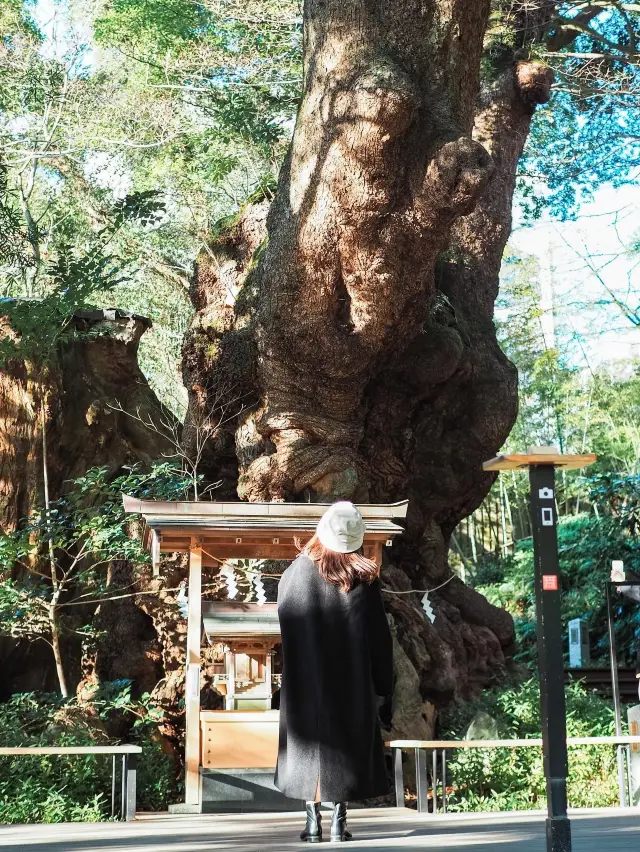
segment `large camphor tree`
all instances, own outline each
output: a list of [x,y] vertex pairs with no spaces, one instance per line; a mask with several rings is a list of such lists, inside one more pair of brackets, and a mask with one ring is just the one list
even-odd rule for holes
[[[407,533],[387,555],[383,577],[389,592],[432,589],[452,577],[447,558],[451,531],[482,502],[493,481],[481,468],[506,440],[517,413],[517,375],[497,344],[492,318],[502,256],[509,233],[517,166],[536,106],[549,100],[553,74],[531,49],[548,35],[555,2],[510,3],[500,11],[505,35],[497,46],[486,43],[491,5],[487,0],[306,0],[304,8],[304,85],[291,145],[281,170],[275,199],[249,205],[199,258],[192,287],[196,316],[183,353],[192,414],[221,383],[242,393],[244,411],[218,441],[210,473],[222,479],[225,491],[252,501],[287,500],[389,502],[409,498]],[[476,685],[488,682],[504,665],[513,641],[512,618],[455,578],[434,593],[437,620],[432,626],[420,608],[420,595],[386,595],[395,627],[401,698],[395,720],[396,730],[429,731],[430,705],[466,695]]]
[[[524,167],[547,176],[546,201],[567,209],[593,180],[615,180],[640,161],[633,118],[635,79],[624,67],[637,61],[638,5],[623,0],[488,2],[307,1],[304,10],[304,81],[298,92],[299,20],[294,0],[95,0],[89,27],[100,46],[86,69],[82,45],[66,72],[51,68],[53,87],[42,87],[41,122],[21,120],[22,85],[2,86],[3,104],[13,105],[6,184],[9,198],[22,199],[23,229],[36,257],[47,248],[27,224],[50,210],[50,173],[59,192],[49,219],[73,220],[82,244],[110,221],[109,196],[79,164],[113,155],[135,191],[166,194],[169,213],[159,228],[121,228],[108,243],[115,254],[136,259],[138,286],[114,294],[114,300],[135,296],[134,313],[160,301],[158,281],[183,295],[192,249],[223,212],[225,192],[235,203],[260,187],[238,216],[217,226],[199,259],[190,292],[196,314],[184,348],[184,375],[191,399],[184,436],[197,439],[203,413],[220,404],[237,415],[219,429],[200,470],[223,485],[216,496],[251,500],[411,500],[407,534],[388,553],[383,575],[387,592],[433,589],[450,579],[448,541],[455,524],[481,502],[491,484],[480,464],[501,446],[516,415],[516,375],[496,344],[492,318],[502,254],[510,229],[516,169],[537,105],[549,99],[553,65],[560,73],[553,104],[536,123]],[[433,594],[438,619],[432,627],[419,606],[422,593],[387,595],[397,639],[397,733],[428,734],[432,708],[491,680],[508,658],[514,630],[510,617],[455,579]],[[6,80],[21,79],[42,52],[30,28],[0,52]],[[24,165],[46,155],[31,195]],[[301,94],[292,143],[283,159],[289,117]],[[48,97],[63,117],[50,138]],[[35,260],[18,295],[34,294]],[[616,119],[615,98],[628,104],[622,121]],[[275,196],[269,176],[280,169]],[[47,234],[55,249],[57,228]],[[539,195],[526,198],[534,211]]]

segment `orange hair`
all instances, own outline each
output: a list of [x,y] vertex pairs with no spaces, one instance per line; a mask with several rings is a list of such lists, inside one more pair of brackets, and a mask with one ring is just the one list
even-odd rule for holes
[[321,542],[317,534],[314,534],[304,547],[301,547],[300,540],[296,540],[296,546],[316,564],[321,575],[325,581],[337,586],[344,592],[349,592],[358,580],[370,584],[379,576],[379,567],[374,561],[367,558],[359,552],[340,553],[326,548]]

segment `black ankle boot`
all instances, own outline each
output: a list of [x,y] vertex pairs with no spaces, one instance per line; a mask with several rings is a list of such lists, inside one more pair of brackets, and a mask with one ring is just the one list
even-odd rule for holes
[[306,802],[306,825],[305,829],[300,836],[303,841],[314,843],[319,843],[322,839],[322,833],[320,807],[320,803],[310,802]]
[[334,803],[334,808],[331,827],[331,841],[348,841],[352,839],[352,834],[346,829],[347,813],[347,806],[345,802]]

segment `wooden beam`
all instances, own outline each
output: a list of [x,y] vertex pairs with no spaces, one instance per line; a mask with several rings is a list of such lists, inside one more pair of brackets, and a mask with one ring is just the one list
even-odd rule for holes
[[298,550],[292,546],[288,548],[280,546],[271,545],[259,546],[255,545],[251,546],[236,545],[218,545],[210,551],[214,557],[212,560],[207,554],[203,554],[204,564],[211,566],[219,565],[226,559],[259,559],[282,560],[291,561],[296,558],[299,554]]
[[[188,545],[193,536],[197,535],[200,539],[202,544],[220,542],[245,544],[250,543],[284,545],[293,543],[295,538],[312,537],[314,530],[284,530],[276,528],[271,528],[267,530],[259,530],[247,527],[239,527],[231,530],[225,529],[213,529],[205,524],[188,526],[166,525],[157,524],[154,528],[160,531],[163,544],[167,541],[175,540],[184,542]],[[365,542],[380,541],[384,542],[388,539],[401,532],[400,527],[395,530],[366,530],[364,538]],[[236,542],[239,537],[242,542]],[[273,539],[280,539],[276,543]]]
[[190,543],[189,562],[188,613],[186,660],[185,707],[185,803],[191,805],[200,805],[200,704],[201,614],[202,560],[202,549],[199,539],[193,538]]
[[[230,532],[226,530],[212,530],[204,527],[198,528],[158,527],[160,534],[160,552],[189,551],[191,538],[196,534],[200,537],[203,548],[207,549],[220,545],[226,547],[235,547],[247,553],[256,548],[269,548],[267,547],[290,549],[295,547],[294,538],[290,531],[286,532],[275,530],[260,534],[253,530],[235,530]],[[366,532],[365,537],[365,546],[380,542],[384,544],[391,539],[397,533],[385,532]],[[312,531],[307,531],[299,535],[304,544],[306,537],[311,537]]]
[[[292,560],[297,557],[298,551],[293,542],[287,543],[281,538],[280,543],[275,544],[268,540],[251,540],[243,536],[241,543],[236,544],[234,539],[227,536],[222,536],[213,540],[207,535],[201,537],[201,545],[203,552],[203,565],[210,566],[220,565],[223,560],[246,558],[284,560]],[[189,550],[191,537],[180,538],[163,534],[160,548],[162,553],[179,552],[185,552]],[[376,555],[389,539],[387,535],[373,537],[365,537],[364,552],[368,558],[377,559]]]
[[382,566],[383,542],[375,542],[371,547],[371,554],[370,558],[374,560],[380,569]]

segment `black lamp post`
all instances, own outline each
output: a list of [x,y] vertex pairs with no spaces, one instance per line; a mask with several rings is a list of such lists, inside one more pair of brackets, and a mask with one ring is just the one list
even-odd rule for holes
[[537,635],[542,735],[548,813],[546,826],[547,852],[571,852],[571,829],[567,811],[567,787],[568,762],[564,681],[564,662],[561,611],[560,580],[557,541],[557,516],[555,494],[555,468],[583,468],[597,460],[594,455],[561,455],[553,448],[533,448],[526,454],[503,455],[483,464],[486,471],[515,470],[529,470],[531,515],[534,549],[536,592]]

